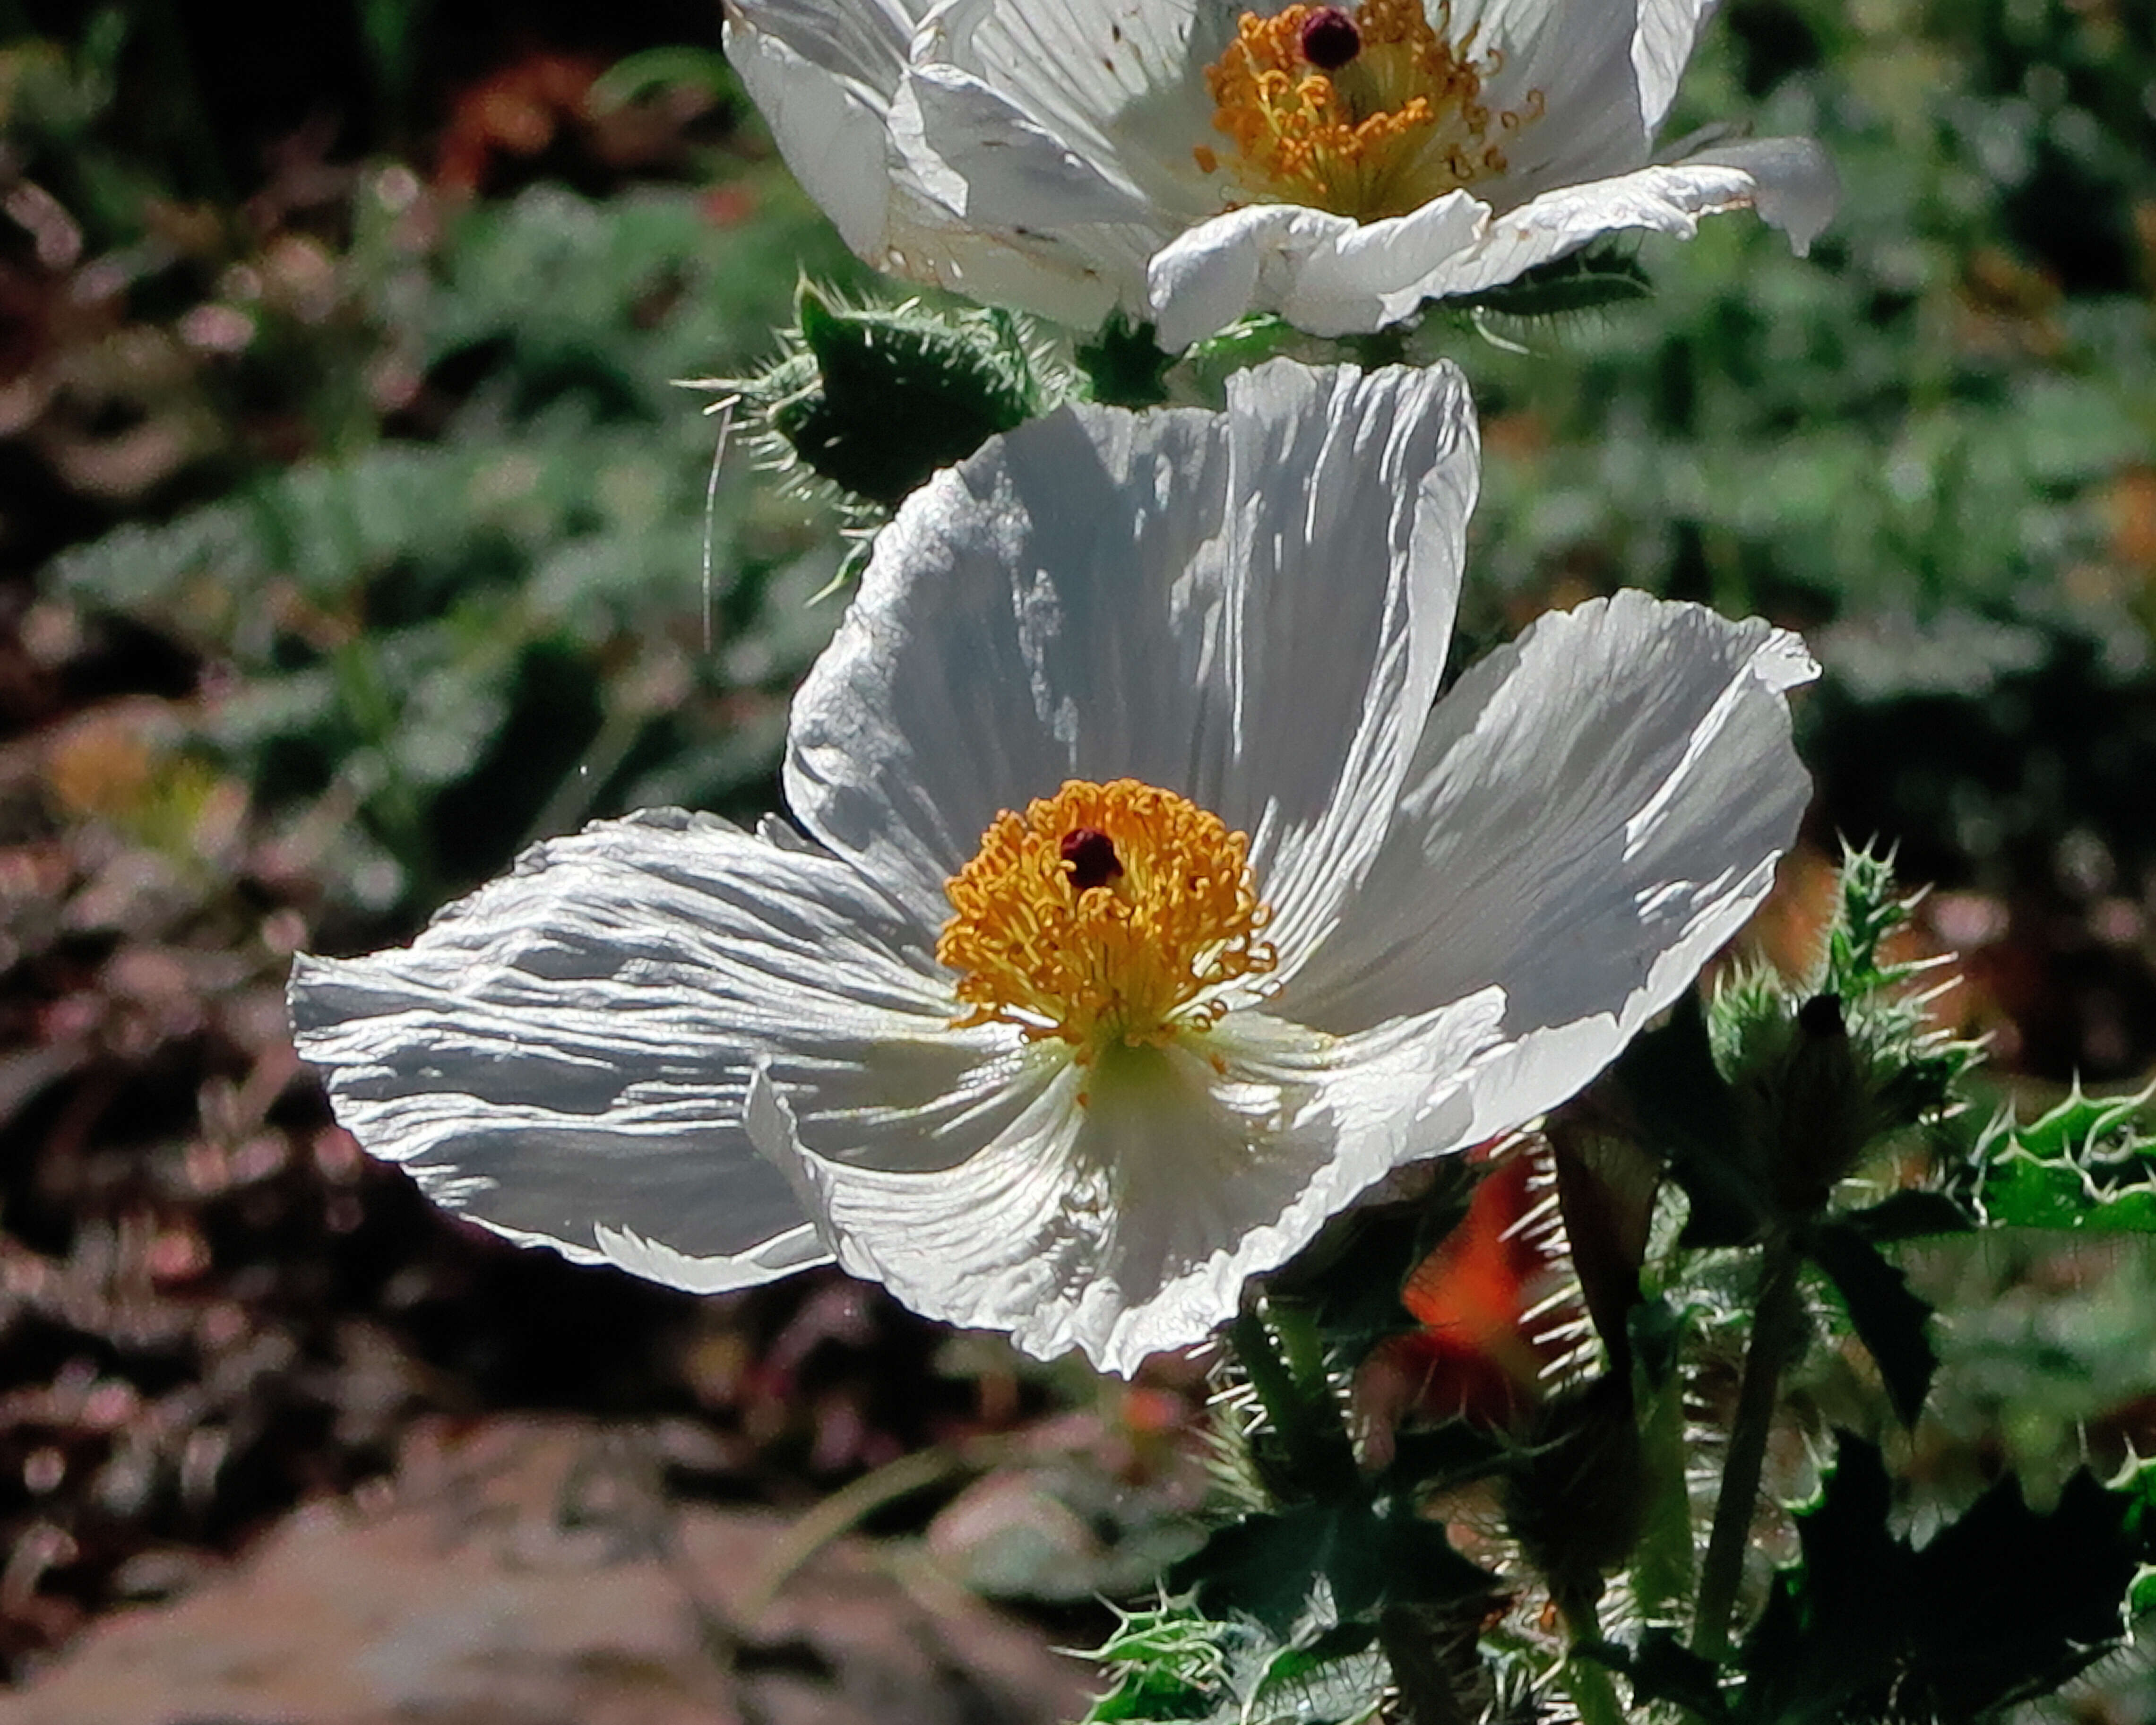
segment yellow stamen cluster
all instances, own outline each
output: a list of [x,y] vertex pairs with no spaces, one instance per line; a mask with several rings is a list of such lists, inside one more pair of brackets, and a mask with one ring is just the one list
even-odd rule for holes
[[955,993],[966,1008],[960,1026],[1000,1021],[1019,1025],[1032,1040],[1060,1036],[1088,1059],[1113,1042],[1160,1047],[1183,1032],[1209,1029],[1227,1010],[1214,990],[1275,968],[1275,950],[1256,937],[1270,921],[1249,865],[1247,837],[1178,794],[1127,779],[1105,783],[1070,781],[1053,797],[1031,802],[1023,815],[1004,811],[984,834],[978,852],[945,886],[954,913],[942,932],[936,957],[959,974]]
[[[1235,40],[1204,74],[1216,106],[1214,125],[1234,143],[1233,170],[1245,190],[1258,198],[1301,203],[1363,220],[1404,214],[1447,193],[1507,171],[1502,140],[1543,116],[1543,93],[1532,90],[1520,109],[1493,110],[1482,100],[1482,83],[1502,67],[1499,51],[1474,54],[1472,28],[1455,44],[1450,40],[1450,6],[1442,3],[1435,28],[1422,0],[1364,0],[1352,13],[1361,45],[1350,61],[1327,72],[1311,64],[1304,52],[1304,30],[1322,8],[1295,3],[1269,17],[1243,13]],[[1202,144],[1194,151],[1202,172],[1219,171],[1219,154]]]

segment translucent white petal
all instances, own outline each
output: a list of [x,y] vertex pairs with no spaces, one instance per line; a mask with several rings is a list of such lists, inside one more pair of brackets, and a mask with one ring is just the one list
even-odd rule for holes
[[1196,1343],[1235,1312],[1245,1279],[1285,1261],[1331,1217],[1400,1163],[1468,1142],[1467,1069],[1491,1045],[1503,997],[1495,989],[1421,1018],[1337,1041],[1251,1013],[1232,1015],[1203,1049],[1118,1050],[1092,1069],[1066,1063],[979,1155],[944,1172],[906,1173],[850,1168],[804,1152],[773,1096],[750,1111],[761,1149],[798,1169],[843,1266],[883,1281],[915,1309],[954,1323],[1008,1329],[1021,1348],[1046,1358],[1077,1346],[1104,1369],[1127,1374],[1151,1352]]
[[850,246],[866,255],[886,240],[890,181],[885,122],[916,23],[928,0],[848,0],[834,6],[812,0],[727,0],[724,38],[726,57],[763,115],[786,162],[805,190],[826,211]]
[[[1835,176],[1823,151],[1810,140],[1781,139],[1720,147],[1686,159],[1545,193],[1516,209],[1487,216],[1478,238],[1449,257],[1413,290],[1417,299],[1476,292],[1514,279],[1528,269],[1563,255],[1606,234],[1630,230],[1659,231],[1689,239],[1702,216],[1752,208],[1788,233],[1793,247],[1801,254],[1831,216],[1838,194]],[[1401,316],[1412,306],[1403,295]]]
[[[918,182],[902,151],[894,142],[891,195],[881,242],[875,247],[857,249],[866,261],[891,275],[934,285],[987,305],[1016,307],[1079,328],[1093,329],[1121,303],[1137,268],[1121,255],[1132,249],[1119,228],[1084,228],[1085,244],[1065,234],[1011,226],[978,226],[956,213]],[[906,131],[913,86],[902,86],[891,116],[894,131]]]
[[1065,779],[1132,777],[1181,793],[1253,836],[1253,858],[1283,947],[1323,924],[1375,843],[1436,685],[1451,624],[1476,472],[1472,414],[1456,371],[1322,371],[1278,363],[1233,378],[1227,414],[1069,408],[992,443],[909,500],[882,536],[851,612],[795,701],[787,764],[788,798],[806,828],[932,922],[948,914],[942,891],[998,812],[1052,793]]
[[1599,1070],[1646,1018],[1671,1000],[1763,896],[1809,797],[1809,781],[1791,746],[1785,691],[1817,671],[1798,639],[1756,620],[1732,624],[1707,609],[1628,593],[1541,619],[1520,639],[1473,667],[1437,707],[1393,831],[1348,916],[1301,973],[1286,982],[1270,1009],[1341,1032],[1502,983],[1509,1001],[1502,1029],[1512,1047],[1486,1060],[1476,1079],[1477,1134],[1502,1131],[1565,1098]]
[[1660,127],[1674,100],[1676,90],[1701,33],[1717,8],[1718,0],[1640,0],[1639,17],[1631,53],[1643,118],[1649,131]]
[[1777,138],[1725,143],[1697,151],[1675,165],[1680,167],[1732,167],[1750,175],[1755,184],[1753,203],[1761,218],[1788,234],[1794,250],[1801,257],[1830,220],[1840,201],[1839,181],[1829,157],[1817,143],[1809,139]]
[[580,1260],[608,1258],[687,1286],[717,1287],[767,1279],[818,1255],[787,1178],[753,1154],[738,1122],[751,1063],[760,1059],[803,1096],[810,1138],[829,1154],[932,1166],[971,1152],[967,1118],[1008,1084],[1009,1034],[950,1031],[952,999],[929,950],[933,937],[831,857],[798,848],[783,850],[714,820],[661,810],[536,847],[512,873],[444,911],[410,947],[349,960],[300,959],[290,999],[300,1051],[326,1070],[336,1115],[370,1153],[408,1165],[433,1196],[519,1240],[547,1241]]

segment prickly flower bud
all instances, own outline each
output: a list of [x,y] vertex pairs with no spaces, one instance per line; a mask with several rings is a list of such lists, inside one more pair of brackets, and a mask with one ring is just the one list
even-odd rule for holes
[[788,354],[756,378],[709,382],[737,393],[776,439],[782,465],[793,460],[859,499],[892,509],[938,469],[968,456],[992,435],[1010,430],[1059,403],[1070,392],[1030,344],[1019,320],[1004,311],[940,312],[911,301],[896,306],[851,306],[804,281],[797,295],[796,329],[786,336]]
[[1869,1091],[1867,1064],[1851,1040],[1840,997],[1823,992],[1804,1000],[1794,1014],[1794,1030],[1778,1086],[1780,1095],[1774,1170],[1779,1195],[1787,1210],[1799,1215],[1824,1209],[1836,1183],[1851,1172],[1881,1125]]
[[1527,1456],[1508,1480],[1504,1502],[1507,1525],[1531,1561],[1548,1579],[1553,1599],[1578,1630],[1588,1620],[1603,1590],[1604,1576],[1625,1562],[1641,1537],[1647,1498],[1646,1476],[1629,1378],[1610,1373],[1578,1393],[1547,1404],[1531,1436]]

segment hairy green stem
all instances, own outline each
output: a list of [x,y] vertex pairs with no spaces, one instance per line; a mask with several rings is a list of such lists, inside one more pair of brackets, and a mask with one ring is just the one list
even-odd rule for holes
[[1692,1650],[1705,1658],[1719,1660],[1729,1648],[1731,1621],[1738,1593],[1781,1377],[1801,1330],[1802,1308],[1798,1276],[1799,1261],[1794,1242],[1779,1232],[1769,1238],[1763,1253],[1753,1323],[1699,1590]]
[[1560,1680],[1571,1697],[1582,1725],[1627,1725],[1627,1716],[1617,1696],[1609,1668],[1579,1650],[1582,1643],[1600,1643],[1603,1635],[1594,1599],[1582,1597],[1560,1605],[1573,1645],[1568,1649],[1559,1672]]
[[1404,1725],[1471,1725],[1471,1715],[1456,1691],[1428,1615],[1397,1604],[1379,1612],[1378,1641],[1391,1671],[1398,1716]]

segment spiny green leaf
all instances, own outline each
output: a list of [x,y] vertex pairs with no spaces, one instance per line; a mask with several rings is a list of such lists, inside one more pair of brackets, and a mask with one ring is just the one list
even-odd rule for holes
[[1106,1664],[1113,1686],[1086,1714],[1082,1725],[1146,1725],[1201,1720],[1217,1725],[1338,1725],[1371,1716],[1386,1687],[1389,1668],[1373,1646],[1376,1631],[1368,1624],[1346,1624],[1284,1637],[1246,1618],[1212,1619],[1185,1595],[1144,1611],[1123,1615],[1116,1632],[1091,1656]]
[[1897,1417],[1905,1426],[1914,1425],[1939,1362],[1928,1331],[1933,1308],[1909,1289],[1904,1273],[1887,1261],[1859,1230],[1845,1222],[1830,1220],[1815,1223],[1799,1235],[1799,1249],[1830,1278],[1845,1304],[1852,1327],[1877,1365]]
[[2003,1119],[1984,1133],[1977,1153],[1983,1168],[1975,1197],[1989,1224],[2098,1232],[2156,1232],[2156,1138],[2143,1132],[2139,1119],[2156,1093],[2153,1086],[2131,1095],[2100,1098],[2087,1096],[2076,1087],[2065,1100],[2026,1125]]
[[1168,1584],[1179,1591],[1193,1589],[1208,1613],[1245,1615],[1281,1636],[1312,1624],[1321,1626],[1369,1618],[1390,1604],[1446,1604],[1482,1597],[1495,1589],[1496,1579],[1452,1548],[1440,1524],[1420,1516],[1406,1497],[1389,1496],[1371,1499],[1301,1504],[1278,1512],[1248,1516],[1217,1531],[1202,1548],[1172,1571]]
[[2049,1511],[2031,1510],[2014,1480],[2001,1481],[1919,1551],[1890,1532],[1891,1489],[1876,1449],[1845,1434],[1819,1505],[1797,1520],[1803,1563],[1778,1574],[1767,1609],[1739,1656],[1747,1679],[1733,1713],[1745,1725],[1884,1717],[1973,1722],[2016,1700],[2051,1691],[2090,1663],[2123,1635],[2121,1609],[2148,1548],[2139,1498],[2076,1472]]
[[1907,923],[1915,899],[1897,895],[1892,853],[1845,845],[1837,885],[1837,910],[1825,940],[1815,992],[1831,992],[1847,999],[1856,998],[1903,979],[1908,973],[1905,967],[1882,966],[1879,952],[1887,937]]

